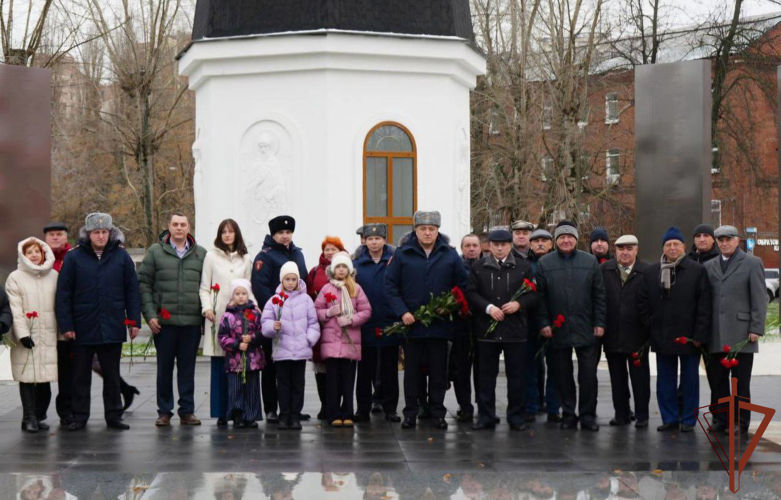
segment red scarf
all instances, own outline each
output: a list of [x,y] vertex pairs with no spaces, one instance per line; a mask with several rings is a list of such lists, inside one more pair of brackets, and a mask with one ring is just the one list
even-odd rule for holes
[[59,272],[62,266],[65,256],[71,247],[67,242],[64,246],[57,250],[53,250],[54,255],[55,257],[55,261],[53,267],[55,271]]

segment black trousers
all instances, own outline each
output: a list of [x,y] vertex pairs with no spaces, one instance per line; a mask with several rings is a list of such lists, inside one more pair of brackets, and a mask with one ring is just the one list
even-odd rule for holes
[[[280,422],[287,422],[292,419],[300,420],[304,400],[306,360],[290,360],[272,363],[276,366],[276,382],[277,386],[274,397],[279,396]],[[268,369],[268,363],[264,371]]]
[[343,358],[330,358],[326,360],[326,394],[327,416],[330,421],[336,420],[353,419],[354,407],[353,402],[354,396],[357,361]]
[[58,341],[57,345],[58,393],[55,400],[56,411],[61,420],[68,422],[72,419],[73,415],[72,404],[73,380],[73,354],[73,341]]
[[632,394],[634,397],[635,415],[638,421],[647,421],[649,417],[649,405],[651,393],[650,382],[650,368],[647,358],[643,360],[640,367],[635,367],[631,354],[619,353],[605,353],[608,364],[612,393],[612,397],[616,420],[628,420],[631,415],[629,382],[631,377]]
[[278,403],[277,364],[273,362],[272,352],[273,348],[273,339],[264,337],[261,341],[261,346],[264,352],[266,363],[265,367],[261,373],[261,389],[263,402],[262,403],[266,413],[277,412]]
[[413,419],[417,418],[419,407],[419,397],[421,373],[421,366],[425,363],[429,369],[429,400],[432,416],[436,418],[444,418],[446,414],[444,403],[445,394],[447,389],[447,377],[448,343],[446,339],[435,339],[410,339],[405,346],[405,364],[404,385],[405,407],[403,411],[405,417]]
[[737,378],[737,394],[733,394],[740,397],[734,402],[735,425],[740,425],[744,430],[749,427],[751,416],[751,410],[738,410],[738,400],[748,401],[751,397],[750,386],[753,364],[754,353],[739,353],[736,358],[739,364],[728,369],[721,365],[721,360],[726,357],[725,353],[711,354],[711,361],[708,366],[708,378],[711,390],[711,402],[710,411],[713,412],[712,419],[726,426],[729,422],[728,403],[718,403],[719,399],[731,396],[732,388],[731,378]]
[[[557,373],[557,389],[562,408],[563,418],[565,422],[577,421],[579,417],[582,422],[593,423],[596,419],[596,387],[597,383],[596,370],[596,345],[586,347],[574,348],[578,363],[578,383],[576,387],[572,357],[572,348],[554,348],[552,358],[555,364],[552,368]],[[578,407],[578,413],[576,413],[576,402]]]
[[[173,415],[174,400],[173,383],[173,373],[175,366],[177,373],[177,383],[179,395],[178,406],[178,415],[193,414],[195,410],[194,397],[194,381],[196,357],[201,338],[201,328],[199,324],[193,326],[163,326],[159,334],[154,335],[154,341],[157,352],[157,403],[159,415]],[[100,363],[104,370],[104,379],[106,369],[101,358]]]
[[19,387],[23,410],[23,419],[29,416],[33,416],[36,420],[41,421],[46,420],[48,408],[51,400],[51,387],[49,382],[37,383],[26,383],[20,382]]
[[524,413],[526,402],[526,392],[527,342],[480,342],[479,354],[480,358],[480,386],[478,390],[478,421],[493,424],[496,418],[495,397],[496,382],[499,370],[500,353],[504,352],[508,402],[507,413],[507,420],[509,425],[521,425],[524,420]]
[[97,354],[103,371],[103,397],[105,418],[107,422],[120,420],[123,412],[123,408],[120,390],[120,363],[122,344],[117,343],[98,345],[73,345],[73,392],[72,405],[74,422],[86,423],[90,415],[92,372],[93,357]]
[[362,346],[362,357],[358,365],[356,392],[357,408],[357,414],[369,415],[373,401],[372,386],[378,370],[380,375],[380,402],[386,414],[396,413],[399,399],[398,368],[398,360],[399,350],[398,346],[378,347],[368,347]]
[[472,393],[472,369],[473,359],[472,336],[467,332],[455,336],[451,350],[449,362],[450,379],[453,383],[454,392],[459,406],[463,414],[471,414],[475,411],[471,401]]
[[326,373],[315,372],[315,379],[318,395],[321,405],[319,413],[325,415],[326,403]]

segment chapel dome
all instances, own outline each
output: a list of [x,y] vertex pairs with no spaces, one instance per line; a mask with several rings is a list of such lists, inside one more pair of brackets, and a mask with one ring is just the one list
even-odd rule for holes
[[324,29],[392,34],[446,36],[458,37],[474,42],[469,4],[469,0],[197,0],[192,39],[215,38],[324,30]]

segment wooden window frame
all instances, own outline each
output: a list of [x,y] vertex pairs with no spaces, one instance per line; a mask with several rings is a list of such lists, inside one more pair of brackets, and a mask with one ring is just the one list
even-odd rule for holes
[[[393,158],[411,158],[413,166],[413,185],[412,189],[413,199],[413,215],[417,208],[417,170],[418,166],[417,155],[417,147],[415,138],[408,128],[397,122],[385,121],[376,125],[366,134],[363,146],[363,178],[362,185],[363,207],[363,224],[374,223],[385,223],[388,227],[388,242],[394,245],[396,236],[393,232],[393,226],[396,224],[413,225],[413,217],[395,217],[391,216],[381,217],[368,217],[367,212],[367,158],[378,157],[387,159],[387,214],[393,214]],[[383,126],[394,126],[399,128],[407,134],[412,146],[412,152],[367,152],[368,143],[373,133]]]

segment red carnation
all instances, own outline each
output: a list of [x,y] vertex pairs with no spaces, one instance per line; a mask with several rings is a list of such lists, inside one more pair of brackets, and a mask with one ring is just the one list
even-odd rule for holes
[[674,342],[681,345],[685,345],[686,344],[688,339],[685,337],[677,337],[675,340],[674,338]]
[[561,314],[559,314],[554,321],[554,326],[557,328],[561,328],[565,321],[565,317]]
[[124,325],[127,326],[132,327],[136,327],[137,325],[135,321],[134,320],[126,319],[124,321]]
[[163,308],[161,308],[160,313],[160,318],[163,320],[170,320],[171,316],[171,314],[167,309]]
[[375,329],[375,335],[377,338],[381,338],[382,337],[383,331],[381,328],[377,327]]
[[633,359],[639,359],[639,354],[637,352],[633,352],[631,355]]
[[245,318],[250,322],[254,322],[256,318],[255,314],[252,311],[246,310],[244,314]]
[[286,300],[287,299],[289,298],[289,295],[284,292],[280,292],[280,294],[279,294],[282,298]]
[[216,291],[214,292],[219,292],[220,290],[220,285],[218,284],[214,284],[211,288],[211,290]]
[[635,359],[633,363],[635,367],[640,367],[642,364],[640,360],[639,359]]
[[29,319],[36,318],[38,317],[38,313],[36,311],[32,311],[32,312],[26,314],[26,317]]
[[530,289],[535,292],[537,292],[537,288],[534,282],[533,282],[528,279],[524,279],[524,285],[528,287]]
[[729,353],[731,351],[731,347],[728,345],[726,343],[723,347],[723,351],[726,353]]
[[280,305],[281,301],[280,301],[279,297],[275,296],[271,299],[273,305]]
[[731,366],[733,367],[738,366],[739,362],[738,362],[737,358],[732,358],[731,361]]
[[721,359],[721,363],[725,368],[729,368],[731,367],[731,363],[730,359],[726,358]]
[[326,302],[335,302],[336,300],[336,296],[333,294],[329,292],[328,292],[326,293],[325,294],[325,298]]

